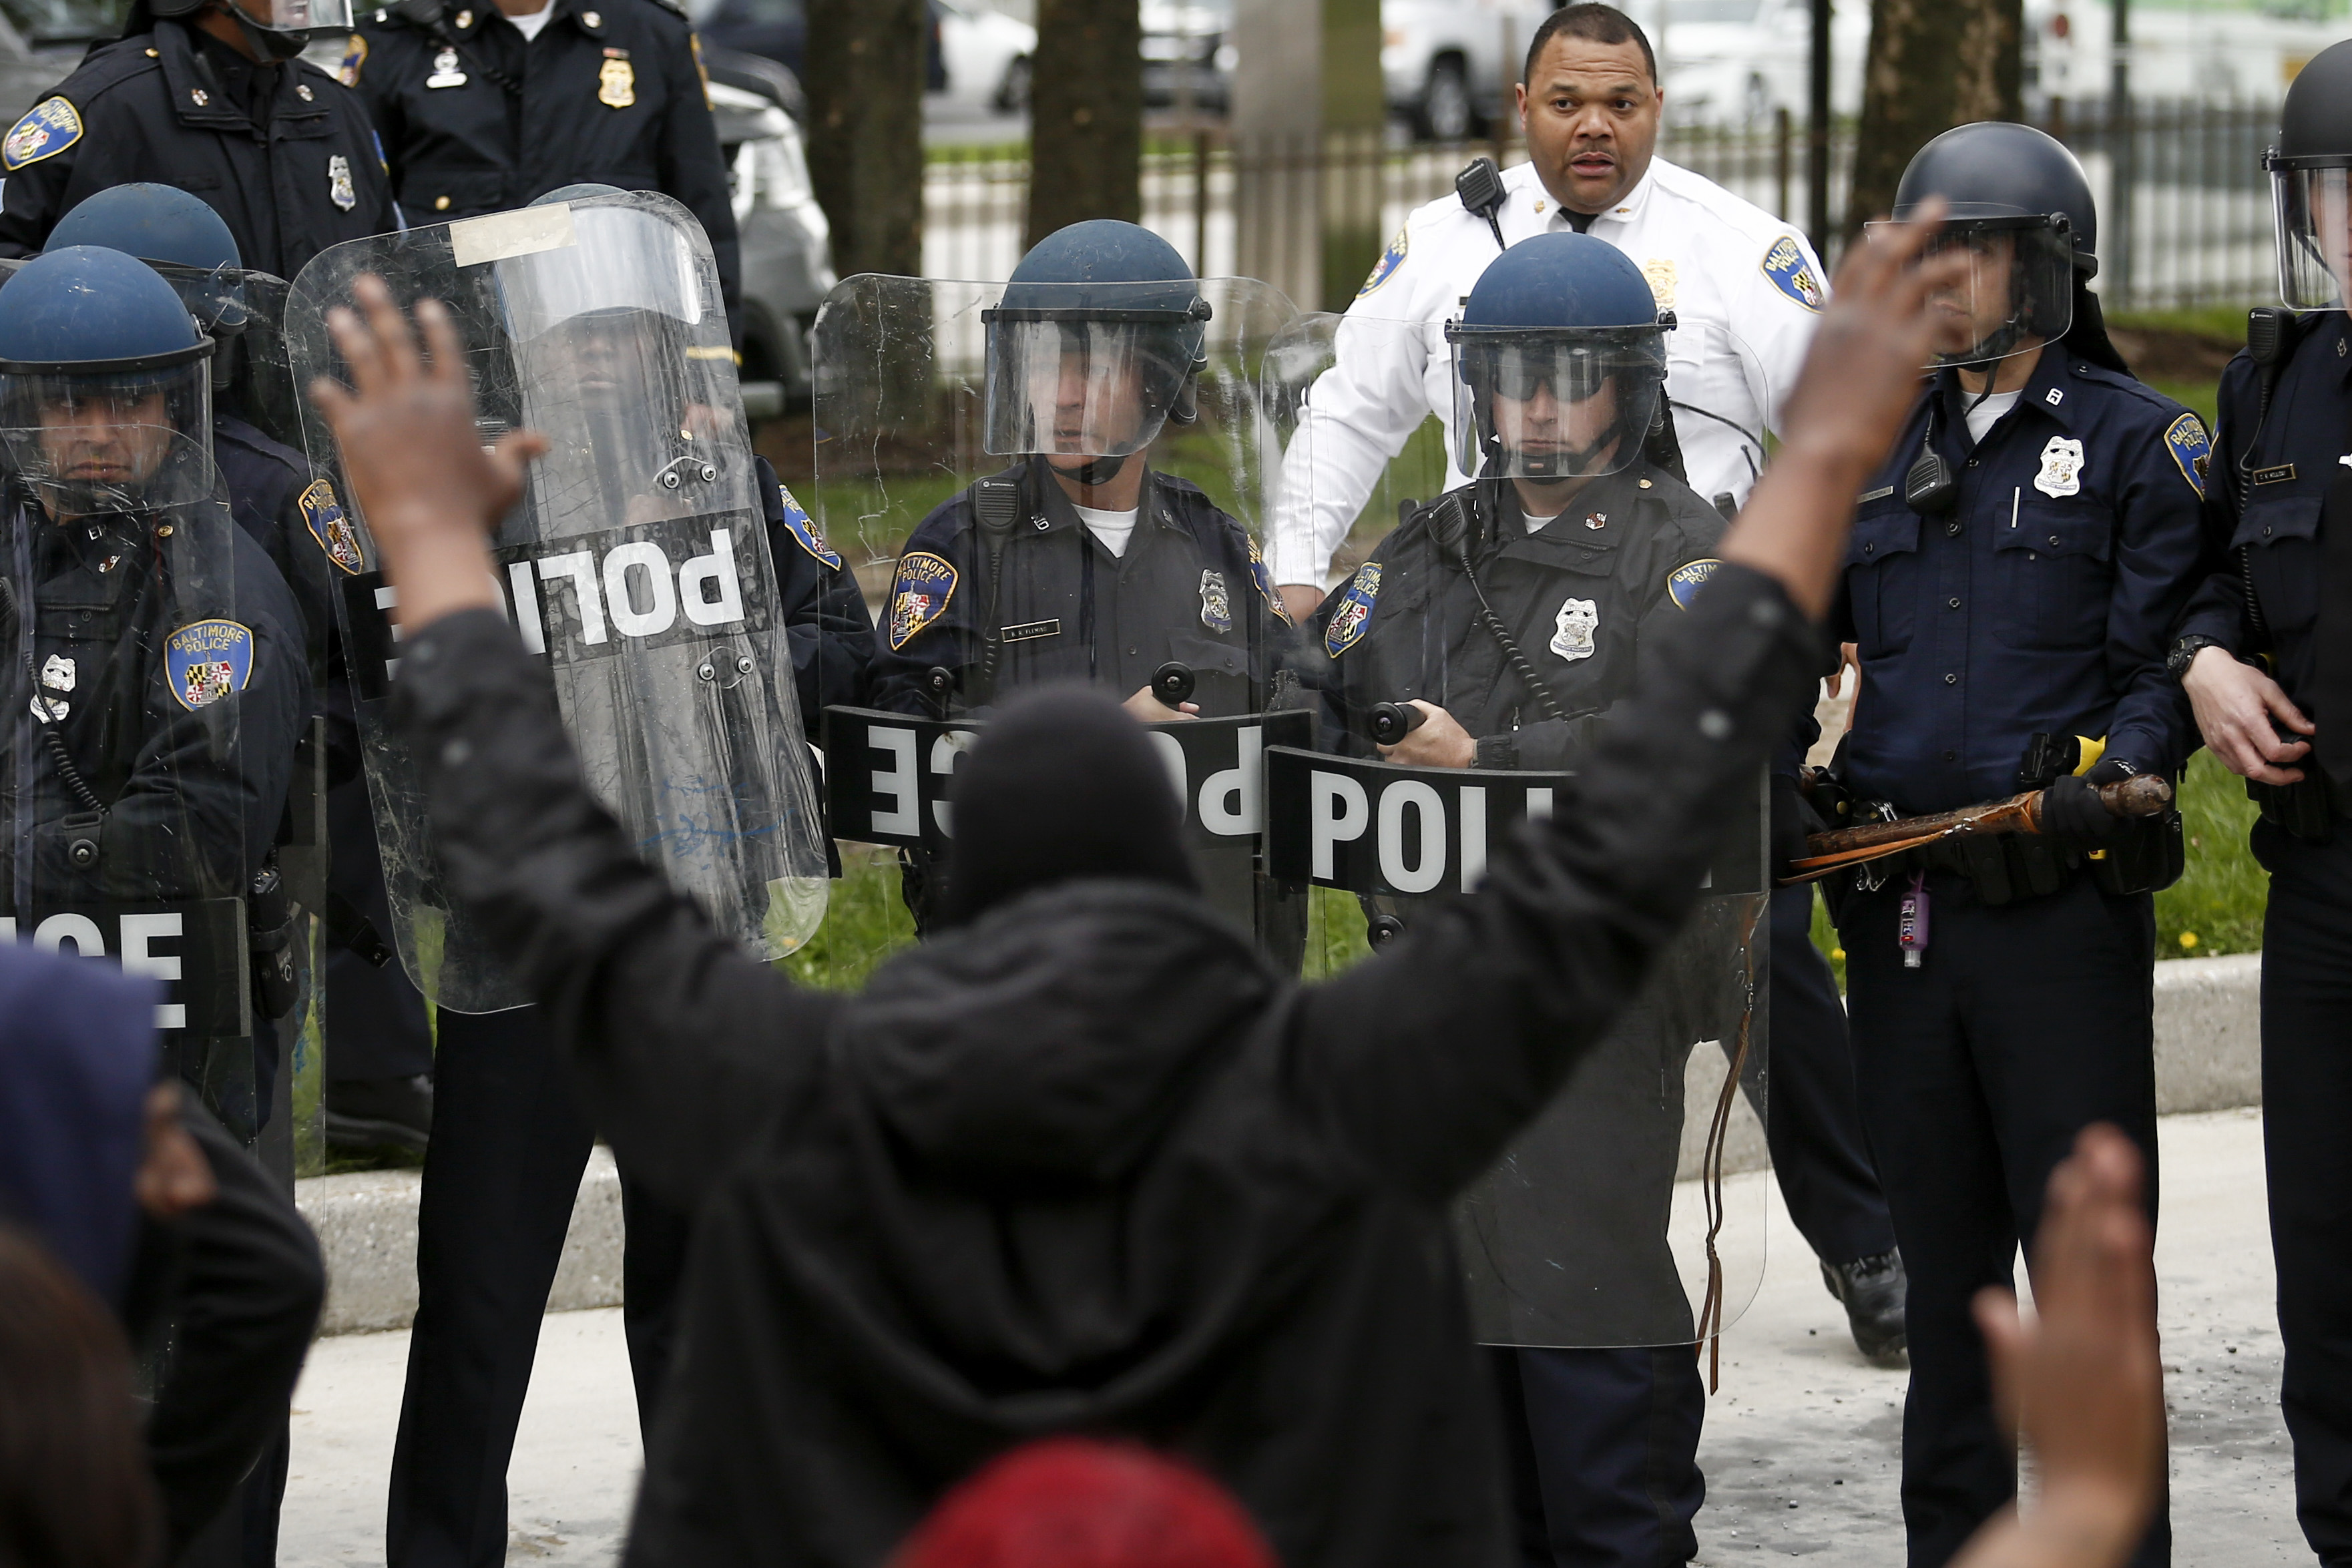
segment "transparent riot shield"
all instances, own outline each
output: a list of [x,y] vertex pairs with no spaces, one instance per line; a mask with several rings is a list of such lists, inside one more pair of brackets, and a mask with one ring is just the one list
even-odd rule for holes
[[[702,231],[683,207],[659,194],[627,193],[556,204],[348,243],[320,254],[296,281],[287,315],[296,382],[341,372],[323,320],[363,273],[382,277],[404,308],[427,297],[447,304],[466,348],[486,442],[517,426],[541,431],[551,444],[492,543],[501,600],[526,647],[547,661],[560,708],[594,792],[667,874],[748,949],[772,960],[797,949],[822,920],[827,888],[824,842],[787,645],[791,608],[780,603],[715,267]],[[430,999],[463,1013],[499,1010],[529,999],[448,894],[439,868],[419,771],[385,713],[398,669],[397,594],[382,576],[322,423],[311,416],[304,430],[313,463],[332,476],[341,502],[318,521],[341,575],[339,609],[398,948],[405,968]]]
[[[1261,389],[1266,349],[1295,313],[1278,291],[1249,279],[1153,286],[1151,298],[1105,299],[1096,286],[1006,286],[872,276],[847,278],[830,294],[814,327],[815,481],[810,499],[830,545],[851,560],[879,604],[866,716],[845,716],[827,756],[836,832],[846,841],[888,845],[895,866],[846,852],[845,864],[901,882],[911,921],[881,935],[897,941],[925,922],[942,888],[945,779],[962,747],[996,705],[1022,688],[1050,681],[1089,681],[1153,724],[1186,801],[1196,868],[1214,902],[1287,964],[1298,962],[1303,902],[1262,874],[1257,779],[1269,732],[1302,744],[1311,730],[1295,669],[1300,650],[1258,549],[1271,465],[1278,457]],[[845,820],[845,792],[872,796],[903,745],[915,758],[924,810]],[[878,742],[867,734],[882,715],[897,716],[907,739]]]
[[[1675,419],[1629,413],[1619,452],[1571,483],[1463,476],[1446,454],[1483,449],[1451,428],[1453,396],[1392,454],[1369,444],[1346,413],[1350,382],[1405,363],[1426,386],[1452,375],[1441,328],[1321,317],[1297,320],[1270,351],[1269,418],[1285,444],[1276,514],[1307,519],[1341,549],[1322,609],[1303,626],[1324,743],[1318,752],[1270,751],[1266,783],[1270,870],[1314,884],[1308,974],[1328,974],[1408,929],[1440,899],[1470,894],[1517,821],[1574,809],[1578,764],[1630,687],[1643,637],[1672,623],[1708,579],[1724,517],[1674,475]],[[1592,1347],[1689,1343],[1712,1337],[1747,1304],[1761,1277],[1769,1167],[1762,1124],[1767,1111],[1765,791],[1757,787],[1726,807],[1727,835],[1699,906],[1633,1004],[1573,1069],[1555,1099],[1456,1205],[1456,1232],[1478,1336],[1488,1343]],[[1752,353],[1702,329],[1679,351],[1761,389]],[[1605,451],[1599,434],[1564,435],[1564,448]]]
[[100,398],[97,408],[0,432],[6,469],[0,502],[0,631],[5,723],[0,739],[7,817],[5,895],[0,936],[110,961],[163,982],[155,1021],[181,1072],[235,1134],[250,1142],[268,1115],[268,1063],[256,1061],[256,1033],[293,1011],[293,975],[284,965],[288,917],[269,859],[309,697],[298,615],[274,568],[234,524],[205,446],[173,428],[121,419],[124,403]]

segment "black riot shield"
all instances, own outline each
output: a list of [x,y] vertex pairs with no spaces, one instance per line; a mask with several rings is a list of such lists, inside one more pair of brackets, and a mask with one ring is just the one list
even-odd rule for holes
[[[1287,964],[1297,964],[1305,925],[1300,891],[1267,879],[1260,861],[1255,750],[1308,724],[1296,676],[1297,639],[1257,549],[1271,444],[1261,386],[1265,349],[1295,312],[1278,292],[1249,279],[1149,286],[1186,292],[1189,363],[1170,361],[1132,329],[1138,317],[1092,286],[981,284],[864,275],[844,281],[826,300],[814,330],[816,508],[825,536],[880,599],[869,708],[966,734],[1013,693],[1041,683],[1076,679],[1097,685],[1156,727],[1172,770],[1182,769],[1198,873],[1213,901]],[[859,737],[848,753],[828,744],[835,806],[897,753],[874,752],[876,734],[914,735],[919,778],[955,754],[917,724],[893,727],[868,715],[840,715],[828,733]],[[898,847],[917,925],[941,886],[939,830],[899,833],[835,817],[838,836]],[[1248,785],[1202,804],[1211,774]]]
[[[521,425],[545,433],[552,445],[492,543],[498,584],[521,642],[548,664],[560,709],[596,794],[668,875],[750,950],[772,959],[799,947],[822,919],[827,887],[825,846],[715,266],[701,230],[682,206],[656,193],[625,193],[554,204],[346,244],[321,254],[297,280],[287,315],[298,382],[340,370],[323,319],[362,273],[382,276],[404,308],[429,296],[449,306],[466,346],[486,440]],[[362,517],[337,509],[320,522],[341,570],[339,608],[399,952],[411,977],[436,1003],[463,1012],[496,1011],[528,1000],[444,888],[417,768],[385,716],[399,662],[396,592],[380,575]],[[305,429],[313,463],[336,473],[332,438],[315,416]]]
[[[1577,764],[1632,683],[1642,632],[1679,613],[1710,574],[1720,515],[1672,476],[1670,420],[1630,419],[1650,434],[1573,484],[1454,476],[1440,505],[1425,488],[1439,465],[1481,466],[1477,442],[1440,441],[1470,410],[1439,410],[1372,484],[1343,460],[1350,434],[1316,405],[1318,382],[1341,351],[1403,356],[1405,346],[1368,340],[1431,328],[1320,317],[1297,321],[1276,347],[1284,373],[1268,386],[1286,454],[1276,510],[1349,544],[1319,612],[1303,626],[1320,717],[1321,752],[1270,750],[1266,789],[1270,870],[1317,889],[1309,974],[1326,973],[1406,930],[1438,900],[1472,892],[1507,833],[1523,820],[1574,810]],[[1710,1339],[1746,1305],[1760,1279],[1767,1209],[1764,793],[1760,776],[1751,800],[1739,802],[1699,907],[1633,1005],[1576,1065],[1553,1102],[1456,1205],[1456,1231],[1478,1335],[1486,1343],[1585,1348],[1690,1343]]]
[[0,694],[5,694],[5,908],[0,935],[111,961],[164,983],[156,1019],[184,1075],[233,1131],[249,1138],[267,1112],[256,1100],[255,1022],[291,1010],[291,975],[278,963],[283,934],[269,854],[294,769],[295,744],[310,699],[298,612],[267,556],[236,528],[204,446],[168,427],[123,423],[83,410],[82,421],[0,430],[7,458],[0,572]]

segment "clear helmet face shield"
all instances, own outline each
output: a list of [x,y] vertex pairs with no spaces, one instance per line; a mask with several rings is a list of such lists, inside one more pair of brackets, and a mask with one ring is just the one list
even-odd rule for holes
[[0,372],[0,444],[8,470],[52,516],[63,517],[144,516],[211,497],[211,381],[208,354],[158,369],[119,372]]
[[[1195,416],[1194,377],[1202,366],[1203,328],[1213,313],[1208,300],[1196,295],[1188,308],[1128,308],[1097,303],[1107,291],[1101,286],[1024,286],[1019,295],[1028,305],[987,310],[983,451],[993,455],[1060,455],[1097,457],[1124,456],[1150,445],[1170,420],[1190,424]],[[1066,290],[1072,295],[1068,304],[1052,302],[1052,295]],[[1153,285],[1154,294],[1166,294],[1170,286]]]
[[1968,258],[1964,276],[1933,299],[1937,326],[1929,367],[1982,365],[2022,352],[2063,336],[2072,325],[2075,272],[2072,226],[2063,215],[2023,215],[1983,210],[1980,204],[1958,204],[1922,252],[1921,260],[1958,249]]
[[253,26],[274,32],[300,35],[306,37],[345,34],[352,30],[353,9],[349,0],[236,0],[236,7]]
[[2282,302],[2294,309],[2343,309],[2352,298],[2352,155],[2327,166],[2270,160]]
[[1655,418],[1665,372],[1664,332],[1657,327],[1596,329],[1503,329],[1465,328],[1457,323],[1445,329],[1453,355],[1454,459],[1461,472],[1473,476],[1559,479],[1598,476],[1621,471],[1640,456],[1644,434]]

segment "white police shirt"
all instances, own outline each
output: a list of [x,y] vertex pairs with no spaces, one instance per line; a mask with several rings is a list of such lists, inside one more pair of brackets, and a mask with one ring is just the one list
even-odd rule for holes
[[[1670,397],[1691,487],[1703,497],[1745,498],[1762,463],[1762,431],[1776,424],[1780,401],[1793,386],[1826,292],[1820,265],[1803,238],[1786,223],[1699,175],[1658,158],[1621,204],[1592,218],[1588,232],[1620,247],[1640,266],[1661,308],[1675,310],[1680,328],[1668,335]],[[1499,249],[1489,225],[1450,194],[1412,212],[1338,326],[1335,364],[1314,382],[1284,465],[1266,558],[1276,583],[1318,583],[1390,461],[1429,413],[1447,423],[1448,488],[1468,482],[1452,464],[1453,371],[1444,331]],[[1529,162],[1505,172],[1506,200],[1496,214],[1506,244],[1571,226]]]

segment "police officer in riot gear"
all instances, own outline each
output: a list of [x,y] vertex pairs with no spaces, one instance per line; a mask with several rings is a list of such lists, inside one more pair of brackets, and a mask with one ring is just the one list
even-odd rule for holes
[[2262,995],[2264,1142],[2284,1368],[2282,1405],[2294,1448],[2299,1523],[2321,1563],[2352,1563],[2352,1254],[2340,1222],[2340,1195],[2352,1176],[2344,1134],[2352,1092],[2345,1070],[2344,935],[2352,918],[2352,470],[2344,465],[2352,413],[2352,43],[2337,43],[2306,64],[2286,93],[2278,141],[2265,160],[2273,176],[2283,308],[2254,310],[2246,350],[2232,361],[2222,378],[2206,518],[2216,569],[2181,622],[2170,654],[2205,742],[2261,806],[2252,849],[2270,875]]
[[[277,331],[285,297],[281,280],[244,271],[234,235],[213,210],[195,196],[167,185],[143,183],[113,187],[84,201],[60,220],[50,244],[94,243],[140,256],[175,286],[198,322],[214,339],[214,455],[236,522],[268,551],[304,612],[312,678],[323,718],[325,801],[289,803],[289,830],[315,842],[322,831],[333,849],[322,884],[301,888],[296,896],[313,914],[326,915],[330,889],[337,904],[371,923],[364,933],[346,915],[330,916],[331,939],[323,954],[326,1136],[336,1146],[422,1148],[431,1126],[432,1042],[421,997],[395,965],[382,963],[382,933],[389,928],[373,826],[359,770],[348,690],[336,642],[332,594],[361,564],[356,540],[331,481],[315,471],[306,454],[277,438],[293,414],[291,379]],[[320,772],[318,758],[305,750],[297,785]]]
[[[2179,818],[2129,827],[2100,808],[2092,787],[2137,773],[2174,775],[2189,751],[2187,712],[2165,669],[2165,647],[2195,581],[2209,443],[2197,416],[2132,379],[2107,340],[2086,282],[2097,267],[2095,215],[2081,166],[2059,142],[2027,126],[1990,121],[1946,131],[1914,158],[1896,193],[1898,219],[1932,196],[1951,204],[1935,246],[1966,250],[1967,280],[1943,294],[1936,369],[1893,454],[1861,495],[1834,623],[1858,648],[1862,686],[1838,767],[1845,789],[1907,817],[2049,785],[2047,834],[1952,841],[1886,869],[1849,876],[1831,894],[1843,939],[1863,1112],[1909,1276],[1906,1328],[1913,1373],[1906,1417],[1903,1493],[1912,1568],[1936,1568],[2016,1491],[2015,1451],[1998,1429],[1970,1300],[1984,1286],[2011,1287],[2014,1249],[2032,1241],[2049,1172],[2088,1123],[2115,1122],[2155,1161],[2151,893],[2179,873]],[[2166,1561],[2169,1529],[2159,1520],[2137,1561]]]
[[[251,898],[250,916],[265,906],[256,886],[284,809],[299,726],[311,705],[301,616],[265,553],[226,517],[208,457],[210,340],[198,331],[177,294],[144,265],[115,252],[83,246],[48,254],[16,272],[0,289],[0,412],[8,450],[7,665],[8,762],[16,829],[7,845],[11,900],[20,915],[59,905]],[[225,1123],[249,1141],[267,1114],[275,1052],[257,1052],[252,1039],[205,1040],[192,1028],[184,1038],[181,1067]],[[292,1003],[257,989],[249,1016],[274,1019]],[[245,984],[242,959],[221,988]]]
[[[1100,219],[1071,225],[1044,239],[1024,256],[987,319],[984,450],[1016,461],[933,510],[910,534],[899,560],[870,681],[875,706],[938,716],[985,709],[1004,691],[1043,681],[1076,679],[1108,687],[1146,722],[1234,716],[1290,705],[1296,678],[1280,663],[1291,626],[1250,534],[1193,484],[1151,466],[1146,454],[1156,439],[1193,423],[1209,303],[1182,257],[1161,238],[1133,224]],[[1190,673],[1190,695],[1171,706],[1153,679],[1171,661]],[[919,915],[925,906],[918,878],[908,887]]]
[[[1488,266],[1451,323],[1460,467],[1475,478],[1405,518],[1307,625],[1329,660],[1322,680],[1326,718],[1345,749],[1417,766],[1565,770],[1587,755],[1613,706],[1629,694],[1643,643],[1686,609],[1714,570],[1725,517],[1681,480],[1662,393],[1672,319],[1623,252],[1590,235],[1561,232],[1523,239]],[[1665,1213],[1683,1133],[1682,1062],[1696,1040],[1733,1036],[1713,1008],[1736,965],[1711,966],[1681,949],[1666,964],[1675,982],[1652,988],[1513,1154],[1514,1183],[1482,1183],[1462,1219],[1470,1267],[1527,1294],[1521,1268],[1572,1274],[1583,1299],[1531,1337],[1491,1312],[1473,1323],[1493,1352],[1524,1538],[1545,1542],[1546,1561],[1680,1562],[1696,1549],[1690,1523],[1705,1490],[1695,1458],[1706,1396],[1688,1345],[1695,1327],[1666,1241]],[[1408,704],[1422,720],[1400,738],[1373,727],[1380,704]],[[1375,931],[1412,919],[1424,900],[1378,900]],[[1571,1206],[1581,1218],[1573,1239],[1537,1218],[1542,1207]],[[1523,1266],[1510,1239],[1539,1232],[1545,1257]]]
[[710,241],[730,316],[736,315],[740,284],[738,234],[729,182],[692,30],[682,5],[658,0],[403,0],[386,8],[363,12],[347,47],[341,75],[363,98],[378,131],[393,192],[411,224],[433,224],[520,207],[583,179],[667,193],[691,210]]
[[331,75],[297,57],[313,37],[345,30],[349,0],[138,0],[120,41],[93,50],[74,73],[20,119],[0,141],[0,256],[26,256],[44,248],[58,218],[95,193],[129,182],[155,181],[197,194],[226,222],[246,266],[290,280],[313,256],[337,242],[395,229],[400,225],[364,106]]

